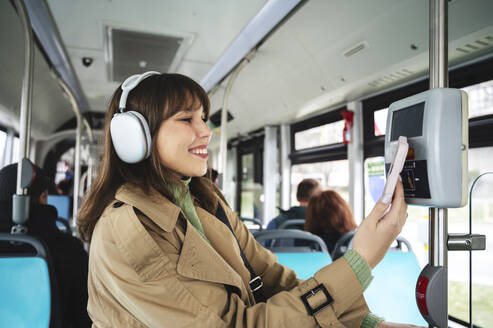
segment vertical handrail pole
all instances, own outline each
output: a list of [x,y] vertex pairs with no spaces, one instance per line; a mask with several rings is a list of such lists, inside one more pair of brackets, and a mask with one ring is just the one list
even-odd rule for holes
[[448,23],[447,0],[430,0],[430,42],[429,46],[430,50],[429,54],[430,76],[430,89],[437,88],[443,88],[448,87]]
[[[86,182],[87,188],[88,189],[92,183],[92,179],[94,162],[92,156],[94,144],[94,138],[92,130],[89,123],[86,118],[83,118],[83,124],[89,140],[88,155],[89,156],[88,161],[88,165],[87,170],[88,174]],[[84,194],[79,195],[82,197],[83,195]]]
[[[429,39],[429,47],[430,83],[429,85],[430,89],[448,87],[448,21],[447,0],[430,0],[429,25],[430,32]],[[429,237],[429,261],[430,265],[444,267],[446,274],[446,279],[448,282],[448,276],[447,269],[448,265],[447,250],[448,224],[448,208],[429,208],[429,215],[430,224]],[[445,306],[447,306],[448,296],[447,288],[444,289],[445,295],[439,295],[445,298]],[[448,318],[444,318],[445,322],[447,322]],[[448,310],[444,312],[448,315]]]
[[227,117],[229,96],[231,92],[234,83],[240,72],[246,64],[250,61],[250,56],[254,53],[254,49],[236,68],[232,73],[228,80],[226,88],[224,93],[223,100],[223,104],[221,112],[221,123],[220,136],[219,163],[218,169],[219,177],[219,181],[220,187],[224,194],[227,177]]
[[74,226],[77,224],[77,216],[79,201],[79,188],[81,176],[81,158],[80,154],[81,150],[81,140],[83,123],[82,122],[82,117],[80,113],[75,117],[77,118],[76,135],[75,151],[74,168],[74,177],[73,200],[73,209],[72,217]]
[[262,165],[263,167],[263,193],[264,197],[262,214],[260,218],[264,227],[267,225],[268,221],[276,216],[276,195],[278,176],[278,153],[279,151],[277,139],[278,133],[278,127],[271,125],[264,127],[264,138],[263,161]]
[[[67,84],[58,76],[58,81],[60,85],[67,95],[72,105],[72,109],[76,117],[76,139],[75,148],[74,171],[73,201],[72,211],[73,209],[72,216],[73,224],[76,225],[77,223],[77,215],[79,202],[79,198],[80,172],[80,162],[81,140],[82,130],[84,123],[84,119],[81,114],[79,109],[78,104],[73,94]],[[92,138],[92,130],[88,135]]]
[[33,35],[30,20],[24,2],[21,0],[16,0],[15,2],[23,28],[24,32],[25,55],[24,72],[22,84],[22,88],[20,108],[20,112],[19,135],[20,139],[17,176],[16,193],[18,195],[27,195],[27,189],[23,188],[21,184],[22,171],[22,167],[21,163],[23,158],[29,158],[30,135],[31,115],[32,87],[33,81],[33,59],[34,55],[33,48]]
[[281,173],[281,200],[280,204],[282,209],[287,209],[291,207],[290,199],[291,197],[291,161],[289,157],[291,150],[291,132],[289,124],[282,124],[280,128],[280,153],[281,159],[280,163]]
[[20,0],[15,0],[15,4],[20,18],[24,34],[25,53],[24,68],[24,73],[22,83],[20,110],[19,135],[20,139],[20,145],[17,169],[16,194],[12,197],[12,219],[15,224],[10,231],[14,234],[27,232],[27,227],[24,225],[27,221],[29,217],[29,195],[27,195],[27,186],[22,177],[27,172],[23,172],[23,159],[29,158],[31,114],[32,89],[33,85],[33,35],[30,20],[24,2]]

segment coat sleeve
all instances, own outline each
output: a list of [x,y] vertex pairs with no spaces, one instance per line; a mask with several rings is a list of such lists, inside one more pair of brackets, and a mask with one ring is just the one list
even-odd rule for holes
[[[180,276],[176,271],[176,262],[180,252],[164,239],[159,246],[143,238],[121,240],[121,235],[106,231],[101,227],[115,225],[130,231],[143,228],[132,222],[126,222],[124,215],[109,223],[101,218],[94,232],[91,248],[89,283],[89,311],[96,327],[233,327],[242,328],[265,327],[345,327],[340,320],[349,315],[355,323],[360,317],[354,313],[360,311],[363,290],[351,268],[344,259],[340,259],[316,273],[314,278],[295,283],[295,287],[278,292],[265,302],[249,306],[240,297],[237,293],[232,292],[222,284],[210,283]],[[321,283],[335,301],[314,316],[310,315],[301,299],[302,295],[315,289]],[[160,261],[152,262],[144,267],[135,266],[128,258],[128,250],[131,246],[149,250],[142,258],[156,251],[164,254]],[[316,308],[327,300],[323,292],[315,291],[308,301],[311,307]],[[192,291],[199,284],[206,287],[213,299],[200,299]],[[288,276],[292,276],[291,272],[286,271]]]

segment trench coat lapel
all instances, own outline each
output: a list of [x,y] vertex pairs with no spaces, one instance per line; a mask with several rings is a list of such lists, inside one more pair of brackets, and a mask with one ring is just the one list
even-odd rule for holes
[[187,220],[187,227],[186,232],[177,266],[178,273],[189,278],[218,283],[230,285],[238,288],[243,293],[244,289],[241,276],[219,255],[209,243],[207,243],[191,224]]
[[241,257],[237,239],[236,238],[228,227],[216,217],[212,215],[200,207],[196,207],[197,214],[198,214],[204,228],[205,234],[215,249],[238,274],[242,277],[243,281],[248,282],[250,279],[250,273],[246,267]]

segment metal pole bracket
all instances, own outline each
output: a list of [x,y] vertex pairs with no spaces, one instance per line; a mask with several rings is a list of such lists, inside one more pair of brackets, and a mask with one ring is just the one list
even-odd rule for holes
[[478,234],[449,234],[448,238],[447,245],[448,250],[453,251],[465,251],[486,250],[486,236]]

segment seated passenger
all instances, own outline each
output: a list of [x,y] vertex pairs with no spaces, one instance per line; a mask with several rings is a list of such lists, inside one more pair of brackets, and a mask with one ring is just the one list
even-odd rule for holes
[[319,236],[323,239],[327,246],[329,253],[332,253],[337,240],[347,232],[354,231],[357,227],[351,209],[345,200],[336,192],[332,190],[327,190],[312,196],[308,204],[307,211],[307,215],[305,223],[305,230]]
[[[59,231],[56,225],[57,211],[53,206],[47,205],[47,191],[49,184],[49,180],[41,168],[36,166],[35,178],[32,184],[27,190],[31,200],[29,219],[26,223],[28,234],[37,237],[45,243],[52,260],[54,273],[61,311],[63,327],[91,327],[91,322],[86,310],[88,294],[87,287],[88,255],[79,239],[63,233]],[[13,225],[12,216],[12,197],[16,192],[17,170],[17,164],[11,164],[0,170],[0,232],[10,232]]]
[[267,226],[266,230],[278,229],[284,222],[288,220],[299,219],[306,219],[306,207],[311,196],[316,193],[321,191],[320,185],[318,181],[314,179],[304,179],[298,184],[296,196],[300,206],[294,206],[285,211],[281,210],[281,214],[275,218],[270,221]]
[[[96,327],[381,327],[404,327],[385,323],[370,313],[362,293],[371,280],[371,270],[383,257],[405,222],[407,206],[404,201],[402,183],[398,184],[390,212],[383,216],[389,204],[377,203],[354,237],[354,247],[340,259],[318,271],[313,278],[301,281],[292,270],[277,263],[275,255],[261,246],[228,206],[220,191],[207,176],[207,149],[212,133],[206,122],[209,114],[209,98],[200,85],[184,75],[149,73],[130,77],[114,93],[106,116],[104,152],[99,174],[81,207],[78,223],[82,236],[91,241],[89,267],[89,313]],[[134,142],[133,147],[128,147],[129,138]],[[134,131],[128,128],[133,123]]]

